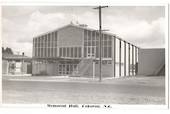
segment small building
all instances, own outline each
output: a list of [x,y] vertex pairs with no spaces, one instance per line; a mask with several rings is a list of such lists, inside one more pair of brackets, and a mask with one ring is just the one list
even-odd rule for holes
[[152,76],[165,76],[165,48],[149,48],[147,49],[140,49],[139,52],[139,63],[138,68],[139,66],[138,70],[139,69],[138,73],[139,75]]
[[31,58],[23,55],[19,55],[7,54],[2,54],[2,74],[5,75],[21,75],[28,74],[32,74],[32,69]]
[[[33,38],[33,63],[32,71],[33,75],[63,76],[68,75],[68,76],[93,77],[99,76],[99,60],[100,50],[99,31],[86,27],[88,26],[75,25],[71,23],[65,26],[43,34],[41,34]],[[101,54],[102,56],[102,77],[117,77],[131,75],[137,75],[136,69],[138,60],[138,47],[120,38],[115,35],[110,33],[102,32],[101,36],[102,46]]]

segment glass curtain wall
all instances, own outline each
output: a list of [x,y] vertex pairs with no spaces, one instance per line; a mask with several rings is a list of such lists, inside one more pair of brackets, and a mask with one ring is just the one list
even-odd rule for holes
[[34,38],[33,43],[34,47],[33,45],[34,49],[34,54],[33,56],[41,58],[49,57],[53,58],[51,57],[57,57],[57,32],[52,32],[38,37],[36,38]]
[[[84,30],[84,57],[87,58],[96,57],[94,58],[99,58],[99,44],[100,46],[99,42],[100,44],[99,39],[99,33],[95,31]],[[102,58],[111,58],[112,56],[112,36],[110,36],[112,35],[102,34]]]

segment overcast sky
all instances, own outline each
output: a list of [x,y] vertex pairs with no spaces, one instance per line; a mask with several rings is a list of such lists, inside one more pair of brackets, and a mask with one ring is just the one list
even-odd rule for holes
[[[87,24],[91,28],[98,29],[98,11],[93,9],[93,7],[77,7],[49,6],[33,6],[35,7],[28,6],[22,7],[24,6],[2,6],[2,44],[4,47],[8,47],[12,48],[15,52],[24,52],[28,56],[32,56],[32,43],[33,37],[39,34],[64,26],[68,24],[72,21],[76,24],[77,20],[80,24]],[[162,6],[145,6],[147,7],[139,6],[135,7],[127,6],[117,6],[111,7],[111,6],[102,10],[102,19],[103,29],[109,29],[110,33],[116,34],[120,37],[142,48],[160,48],[165,47],[165,8]]]

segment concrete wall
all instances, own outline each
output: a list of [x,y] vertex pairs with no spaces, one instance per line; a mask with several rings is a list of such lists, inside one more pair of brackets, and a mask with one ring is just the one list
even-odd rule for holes
[[33,63],[32,68],[32,74],[35,75],[40,75],[53,76],[57,76],[58,74],[58,69],[57,64],[59,63],[46,63],[48,64],[44,63],[35,63],[37,64]]
[[[113,71],[112,68],[113,70],[113,65],[111,64],[103,64],[102,67],[102,77],[113,77]],[[96,64],[95,67],[95,77],[99,77],[99,64]]]
[[67,47],[70,46],[82,46],[83,44],[83,33],[84,33],[82,29],[76,27],[70,26],[67,27],[62,29],[61,28],[58,32],[58,37],[57,46],[60,46],[58,47],[63,46]]
[[162,67],[165,65],[165,49],[139,49],[139,58],[138,75],[157,75],[157,74],[161,68]]
[[9,65],[7,60],[2,60],[2,74],[8,74],[8,67]]

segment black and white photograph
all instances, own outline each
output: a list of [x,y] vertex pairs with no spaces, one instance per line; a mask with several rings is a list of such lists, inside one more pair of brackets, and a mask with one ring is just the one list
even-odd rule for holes
[[79,103],[83,107],[97,107],[101,104],[126,105],[166,105],[166,64],[166,18],[165,5],[148,5],[144,6],[136,5],[121,6],[107,5],[92,6],[42,5],[4,5],[1,10],[2,36],[2,104],[48,104],[48,106],[55,104],[75,104],[68,106],[77,107]]

